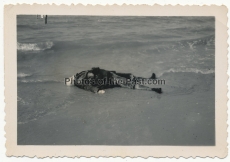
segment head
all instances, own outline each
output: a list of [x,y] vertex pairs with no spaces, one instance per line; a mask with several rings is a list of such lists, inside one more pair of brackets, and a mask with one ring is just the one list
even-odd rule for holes
[[69,86],[73,86],[74,85],[75,77],[74,75],[68,78],[65,78],[65,82],[64,80],[65,84],[65,85]]
[[90,71],[87,75],[88,78],[94,78],[94,74],[91,72]]

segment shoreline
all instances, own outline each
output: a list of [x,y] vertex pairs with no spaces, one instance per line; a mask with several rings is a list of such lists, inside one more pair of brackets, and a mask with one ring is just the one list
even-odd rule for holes
[[[207,88],[200,89],[200,86],[195,86],[193,90],[184,94],[176,93],[171,86],[165,87],[169,91],[159,95],[159,94],[143,91],[138,91],[121,88],[108,89],[104,95],[90,93],[83,90],[79,90],[74,87],[63,87],[58,89],[54,89],[54,85],[50,84],[44,93],[50,89],[55,92],[48,92],[52,97],[57,99],[56,102],[50,100],[51,104],[61,103],[52,108],[48,114],[33,121],[23,124],[18,124],[18,144],[21,145],[172,145],[210,146],[215,145],[215,92],[214,81],[211,81]],[[35,91],[44,86],[41,82]],[[65,98],[61,95],[68,91]]]

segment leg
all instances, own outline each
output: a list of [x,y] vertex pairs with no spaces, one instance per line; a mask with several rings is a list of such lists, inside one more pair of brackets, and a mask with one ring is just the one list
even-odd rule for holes
[[[120,87],[132,89],[134,88],[134,84],[131,82],[127,82],[127,79],[130,79],[130,81],[132,80],[133,76],[132,74],[126,74],[119,73],[119,75],[116,73],[111,72],[111,77],[112,77],[115,82],[116,80],[116,84],[120,86]],[[122,74],[122,76],[120,75]]]
[[[132,82],[129,83],[125,82],[126,79],[131,79],[131,80],[136,78],[137,79],[147,79],[145,78],[141,78],[139,77],[137,78],[131,74],[126,74],[118,73],[114,74],[116,73],[111,73],[113,78],[116,79],[120,80],[124,80],[124,82],[121,84],[118,83],[118,85],[124,88],[126,88],[140,90],[154,91],[158,93],[162,93],[162,92],[161,88],[152,88],[142,85],[137,84],[133,84]],[[122,76],[122,77],[120,76],[121,74]]]
[[147,87],[147,86],[136,84],[134,87],[134,89],[139,90],[145,90],[152,91],[152,88]]
[[[119,76],[127,78],[129,78],[131,74],[133,76],[131,73],[118,73],[111,71],[112,72],[118,75]],[[136,77],[139,79],[156,79],[156,77],[155,73],[152,73],[151,77],[149,78]]]
[[146,86],[136,84],[134,87],[134,89],[139,90],[145,90],[150,91],[154,91],[160,94],[161,92],[162,94],[162,92],[161,88],[150,88]]
[[123,77],[127,79],[131,79],[131,76],[134,76],[130,73],[114,73],[117,75],[121,77]]

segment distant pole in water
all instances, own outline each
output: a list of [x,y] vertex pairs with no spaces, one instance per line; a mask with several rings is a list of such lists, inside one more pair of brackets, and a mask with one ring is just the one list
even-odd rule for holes
[[[42,20],[45,16],[45,24],[47,24],[47,20],[48,16],[46,15],[40,15],[40,17]],[[39,15],[37,15],[37,20],[39,17]]]
[[45,17],[45,24],[47,24],[47,14]]

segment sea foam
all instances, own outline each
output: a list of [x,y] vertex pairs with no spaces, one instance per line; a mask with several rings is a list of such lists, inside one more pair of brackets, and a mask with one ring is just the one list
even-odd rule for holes
[[181,73],[185,72],[198,73],[204,74],[208,74],[215,73],[215,70],[213,69],[203,69],[189,68],[172,68],[168,70],[167,70],[160,74],[158,75],[161,76],[166,73],[176,73],[183,72]]
[[54,44],[53,42],[47,41],[49,42],[35,43],[17,43],[17,50],[24,51],[37,51],[46,50],[52,48]]
[[17,77],[22,78],[26,77],[31,76],[31,74],[19,73],[18,72]]

